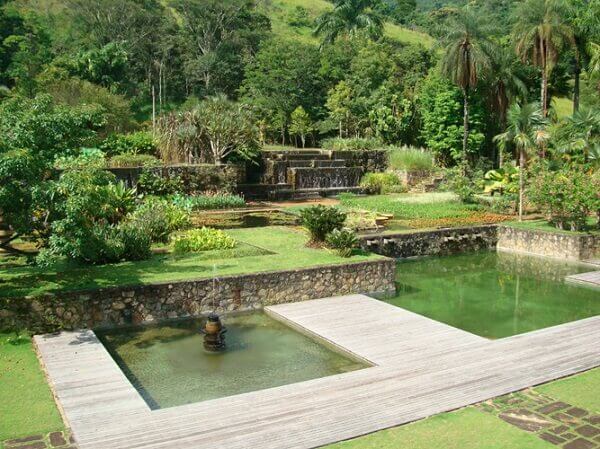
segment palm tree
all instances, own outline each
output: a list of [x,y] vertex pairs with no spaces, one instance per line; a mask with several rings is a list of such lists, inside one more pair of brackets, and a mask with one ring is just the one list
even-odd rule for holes
[[367,36],[375,41],[383,35],[384,23],[383,18],[374,10],[378,0],[334,0],[334,9],[323,14],[317,18],[316,23],[315,34],[323,37],[323,41],[322,45],[331,44],[341,35],[347,35],[353,37],[365,31]]
[[580,109],[555,127],[555,131],[552,134],[556,149],[559,153],[571,155],[568,157],[581,158],[584,163],[588,162],[591,155],[594,156],[597,152],[600,146],[600,111],[590,107]]
[[548,110],[548,80],[553,68],[557,62],[561,51],[566,44],[574,45],[573,29],[562,19],[566,16],[566,10],[561,0],[526,0],[517,8],[516,13],[517,20],[513,32],[516,43],[516,54],[525,62],[529,62],[540,68],[542,77],[541,90],[541,105],[543,116],[547,118]]
[[[492,109],[496,114],[498,118],[498,126],[500,130],[506,130],[506,123],[507,111],[511,103],[518,99],[524,102],[527,97],[527,89],[522,71],[522,66],[520,66],[512,51],[505,47],[498,47],[492,52],[490,69],[486,75],[485,80],[490,104]],[[502,168],[502,152],[500,151],[498,155],[498,166]]]
[[512,144],[518,150],[519,164],[519,221],[522,221],[523,211],[524,181],[524,174],[527,156],[533,152],[547,141],[548,135],[545,129],[547,121],[542,112],[538,103],[530,103],[522,106],[515,102],[508,110],[507,117],[507,127],[506,132],[496,135],[494,139],[498,144],[501,150],[504,150],[508,144]]
[[469,95],[471,90],[475,88],[482,73],[486,71],[490,64],[489,50],[491,45],[487,39],[488,34],[479,18],[470,9],[466,8],[451,17],[445,32],[445,42],[444,56],[442,62],[442,72],[463,91],[463,153],[466,158],[468,145],[469,129]]

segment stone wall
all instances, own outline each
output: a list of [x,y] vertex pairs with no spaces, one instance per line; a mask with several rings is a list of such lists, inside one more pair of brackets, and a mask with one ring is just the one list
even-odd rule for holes
[[397,258],[437,255],[446,255],[464,252],[495,248],[497,241],[497,231],[496,224],[461,228],[450,228],[431,231],[420,231],[391,234],[362,236],[360,240],[361,247],[366,250],[390,257]]
[[164,178],[180,177],[182,181],[185,193],[198,193],[207,191],[234,190],[236,185],[245,182],[246,178],[245,167],[236,165],[210,165],[206,164],[196,165],[187,165],[175,165],[151,167],[113,168],[107,169],[116,176],[118,180],[122,181],[129,187],[135,187],[142,172],[147,170]]
[[552,232],[537,230],[525,229],[504,225],[498,227],[498,250],[514,251],[569,260],[581,260],[590,259],[600,255],[600,235],[576,234],[570,234],[558,232]]
[[210,312],[214,308],[219,312],[257,309],[267,305],[355,293],[365,293],[386,295],[395,293],[395,261],[390,258],[369,261],[286,271],[258,273],[218,278],[215,283],[212,279],[195,280],[137,286],[100,289],[82,292],[68,292],[61,294],[21,298],[0,298],[0,331],[18,328],[27,328],[37,333],[62,329],[91,328],[196,316]]
[[374,150],[352,151],[333,150],[331,153],[331,159],[344,159],[350,162],[347,166],[355,166],[363,168],[364,172],[382,172],[386,170],[388,165],[388,154],[386,150]]

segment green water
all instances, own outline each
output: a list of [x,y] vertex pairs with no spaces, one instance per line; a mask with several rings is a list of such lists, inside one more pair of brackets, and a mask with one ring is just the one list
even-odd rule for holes
[[415,259],[398,263],[396,277],[399,287],[397,296],[386,301],[403,308],[481,336],[489,338],[501,338],[589,317],[600,314],[600,290],[564,283],[564,276],[594,269],[589,267],[550,259],[505,253],[487,252],[478,252],[451,256]]
[[135,387],[153,409],[175,406],[298,382],[364,368],[366,365],[343,356],[261,313],[225,316],[222,320],[227,328],[226,339],[228,351],[218,354],[207,354],[203,348],[203,337],[196,332],[202,325],[201,321],[193,320],[153,326],[97,332],[99,337]]

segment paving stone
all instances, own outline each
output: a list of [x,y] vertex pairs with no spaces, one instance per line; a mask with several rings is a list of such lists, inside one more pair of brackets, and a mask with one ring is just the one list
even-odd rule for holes
[[561,434],[569,430],[569,427],[568,427],[564,425],[561,425],[559,426],[549,430],[553,433],[556,434]]
[[30,436],[21,438],[13,439],[5,441],[5,444],[10,445],[11,445],[29,442],[43,439],[43,435],[34,435]]
[[14,446],[12,445],[6,445],[5,448],[8,449],[47,449],[47,444],[43,441],[36,441],[34,442],[30,442],[23,445]]
[[550,414],[563,409],[570,407],[570,405],[566,403],[562,402],[554,402],[549,404],[538,409],[538,413],[539,412],[543,414]]
[[54,447],[58,447],[63,446],[67,444],[67,442],[62,433],[63,432],[54,432],[49,435],[49,439],[52,446]]
[[555,445],[558,445],[565,442],[566,440],[554,434],[546,432],[539,434],[540,438],[546,441]]
[[581,422],[580,421],[579,419],[570,415],[568,415],[562,412],[558,412],[550,416],[553,418],[565,424],[570,425],[572,426],[577,425]]
[[568,443],[563,446],[564,449],[591,449],[595,447],[594,443],[589,441],[582,438],[579,438],[575,440]]
[[564,412],[575,417],[582,417],[588,415],[588,412],[585,410],[580,408],[574,407],[573,407],[569,409]]
[[587,424],[583,426],[576,429],[575,431],[581,435],[585,437],[590,438],[595,437],[595,436],[600,434],[600,429],[597,428],[593,426]]
[[594,425],[600,424],[600,415],[592,415],[585,418],[584,417],[584,421]]
[[578,437],[578,435],[568,432],[570,433],[565,433],[560,436],[564,438],[567,440],[569,440],[574,439]]
[[498,415],[501,419],[523,430],[531,432],[537,432],[553,425],[553,423],[544,417],[526,409],[519,409],[517,410],[509,410]]

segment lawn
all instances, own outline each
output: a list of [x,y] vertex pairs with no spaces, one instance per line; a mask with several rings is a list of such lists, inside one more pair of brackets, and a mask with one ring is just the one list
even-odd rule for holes
[[434,448],[455,449],[548,449],[554,446],[529,433],[524,432],[494,416],[469,407],[455,412],[441,414],[415,423],[385,430],[362,437],[328,446],[327,449],[430,449]]
[[395,194],[370,196],[340,195],[340,203],[342,207],[354,209],[362,209],[382,213],[393,214],[396,224],[416,229],[459,226],[498,222],[508,220],[509,216],[490,213],[480,204],[463,204],[455,194],[447,192],[436,192],[420,194]]
[[16,342],[14,335],[0,334],[0,448],[4,440],[64,429],[64,425],[38,362],[30,338],[24,337]]
[[72,267],[64,267],[60,269],[52,269],[29,266],[12,267],[0,264],[0,298],[42,294],[51,292],[81,290],[122,285],[134,285],[249,273],[300,268],[321,265],[332,265],[381,258],[377,255],[357,254],[349,259],[338,256],[333,251],[305,247],[308,236],[303,230],[286,227],[264,227],[231,230],[226,231],[243,244],[236,250],[210,252],[185,255],[161,254],[153,256],[150,260],[98,266]]
[[551,397],[588,410],[595,413],[600,413],[600,367],[575,376],[570,377],[543,385],[536,388],[536,390]]
[[[287,39],[293,39],[305,43],[317,44],[318,40],[313,34],[314,21],[317,17],[333,7],[332,3],[325,0],[273,0],[270,2],[265,2],[265,12],[271,20],[272,29],[275,35]],[[390,38],[406,44],[420,44],[430,48],[434,45],[434,39],[427,34],[405,28],[388,22],[385,26],[385,35]],[[296,26],[291,23],[295,16],[296,7],[302,7],[307,11],[306,23]]]

